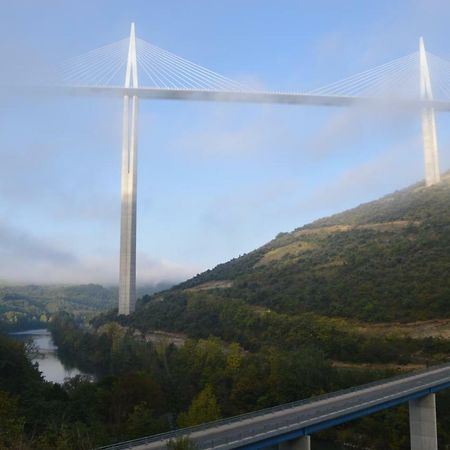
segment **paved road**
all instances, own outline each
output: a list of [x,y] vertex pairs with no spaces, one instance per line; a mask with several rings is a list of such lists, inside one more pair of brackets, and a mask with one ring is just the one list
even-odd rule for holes
[[184,429],[160,435],[127,442],[104,448],[113,449],[121,449],[132,448],[136,450],[165,450],[168,440],[177,436],[187,435],[197,443],[199,450],[214,449],[226,450],[240,447],[261,448],[298,436],[311,433],[323,429],[384,409],[403,403],[415,398],[450,387],[450,364],[404,376],[390,379],[357,388],[310,399],[306,401],[293,403],[211,423],[206,425]]

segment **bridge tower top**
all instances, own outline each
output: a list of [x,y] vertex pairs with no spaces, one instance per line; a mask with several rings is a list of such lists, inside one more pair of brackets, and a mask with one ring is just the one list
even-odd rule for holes
[[433,98],[430,73],[426,51],[423,37],[421,36],[419,40],[419,53],[420,75],[420,90],[421,98],[425,100],[432,100]]
[[137,88],[138,86],[137,60],[136,47],[135,24],[133,21],[131,24],[129,44],[125,83],[126,88],[130,87]]

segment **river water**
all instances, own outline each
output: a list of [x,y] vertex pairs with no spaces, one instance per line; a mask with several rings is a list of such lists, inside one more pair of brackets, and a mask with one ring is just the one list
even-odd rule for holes
[[71,368],[64,365],[59,358],[57,352],[57,347],[54,343],[50,332],[46,329],[34,329],[15,333],[11,333],[11,336],[19,340],[24,341],[31,340],[33,343],[35,348],[38,352],[38,355],[32,357],[32,361],[38,363],[39,369],[45,380],[52,382],[61,384],[68,380],[68,379],[77,375],[87,375],[76,368]]

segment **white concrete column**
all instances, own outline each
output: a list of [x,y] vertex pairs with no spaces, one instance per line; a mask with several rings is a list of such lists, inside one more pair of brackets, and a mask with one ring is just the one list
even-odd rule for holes
[[287,441],[283,442],[279,444],[279,450],[311,450],[310,436],[302,436],[302,437]]
[[[439,159],[437,137],[435,115],[434,108],[428,107],[424,107],[422,113],[422,129],[424,156],[425,172],[425,178],[426,186],[430,186],[440,182],[440,176]],[[419,47],[420,79],[420,94],[422,100],[429,101],[433,100],[433,95],[432,90],[430,73],[423,39],[421,36]]]
[[[123,122],[122,167],[121,208],[120,264],[119,279],[119,301],[118,310],[119,314],[128,315],[134,311],[136,299],[136,209],[137,187],[137,134],[138,100],[137,96],[124,95]],[[138,87],[136,45],[134,23],[131,28],[125,83],[125,87]]]
[[436,413],[435,394],[431,394],[424,397],[409,402],[410,433],[411,445],[411,450],[438,450],[437,437],[437,426]]

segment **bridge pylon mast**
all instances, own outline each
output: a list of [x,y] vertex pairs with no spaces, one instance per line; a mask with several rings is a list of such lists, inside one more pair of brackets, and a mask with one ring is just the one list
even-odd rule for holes
[[[434,107],[423,107],[422,114],[422,132],[424,153],[425,173],[425,178],[426,186],[434,185],[440,181],[440,174],[438,148],[435,115]],[[423,37],[420,37],[419,48],[420,80],[420,91],[421,99],[429,101],[433,100],[430,75]]]
[[[136,299],[136,216],[137,182],[137,136],[138,96],[124,95],[123,116],[122,162],[121,171],[121,220],[120,243],[119,303],[118,308],[119,314],[128,315],[134,311]],[[125,88],[138,88],[138,82],[135,29],[134,22],[131,26],[125,82]]]

